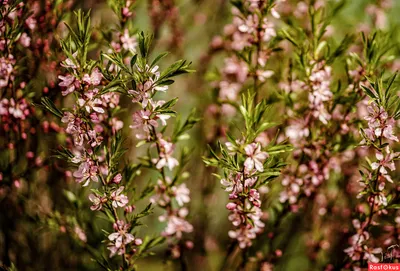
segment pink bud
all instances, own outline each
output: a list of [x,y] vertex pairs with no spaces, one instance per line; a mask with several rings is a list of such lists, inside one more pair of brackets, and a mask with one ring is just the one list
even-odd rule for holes
[[122,176],[119,172],[113,179],[112,181],[117,184],[119,184],[120,183],[122,179]]
[[136,246],[138,246],[142,244],[144,242],[139,238],[137,238],[137,240],[136,238],[134,242]]
[[211,46],[214,49],[218,49],[222,47],[223,45],[223,40],[220,36],[216,36],[212,39]]
[[60,127],[59,126],[59,125],[54,122],[51,122],[50,125],[51,129],[55,130],[53,131],[58,131]]
[[30,151],[26,153],[26,158],[30,159],[34,158],[34,153]]
[[50,126],[48,121],[44,121],[42,124],[43,129],[45,133],[48,133],[49,127]]
[[227,204],[226,207],[228,210],[234,210],[236,207],[238,205],[232,202],[231,202]]
[[191,241],[186,241],[185,244],[188,249],[193,249],[194,245],[195,244]]
[[41,166],[43,162],[43,159],[40,157],[36,157],[35,161],[35,165],[37,166]]
[[133,205],[128,205],[130,206],[126,206],[125,209],[125,213],[131,213],[137,208]]
[[277,257],[281,257],[282,255],[282,251],[279,249],[278,248],[275,252],[275,253]]
[[125,7],[122,9],[122,14],[124,17],[128,17],[132,16],[132,12],[129,11],[129,8]]
[[299,206],[297,205],[291,205],[291,207],[290,207],[292,212],[295,213],[297,213],[299,210]]

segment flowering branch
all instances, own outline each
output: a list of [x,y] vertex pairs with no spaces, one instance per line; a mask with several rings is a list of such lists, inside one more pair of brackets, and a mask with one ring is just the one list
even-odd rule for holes
[[[371,227],[381,227],[382,223],[391,223],[388,221],[382,221],[384,216],[388,214],[398,201],[395,190],[390,185],[394,182],[388,172],[396,170],[395,161],[400,159],[400,153],[392,151],[391,144],[399,140],[394,134],[395,119],[400,118],[400,105],[395,91],[392,87],[395,80],[396,75],[394,75],[384,88],[383,80],[379,79],[374,82],[370,82],[370,86],[362,86],[365,92],[370,99],[368,109],[368,115],[364,117],[368,122],[368,127],[360,130],[363,138],[360,146],[375,152],[376,159],[374,162],[367,160],[369,166],[360,171],[363,190],[359,193],[358,198],[366,198],[368,205],[368,210],[361,210],[362,214],[359,218],[353,220],[353,225],[357,232],[350,239],[350,247],[344,250],[352,261],[353,270],[365,266],[365,261],[370,262],[380,262],[380,258],[375,255],[383,253],[382,247],[374,247],[374,241]],[[389,238],[385,243],[389,245],[391,241]]]

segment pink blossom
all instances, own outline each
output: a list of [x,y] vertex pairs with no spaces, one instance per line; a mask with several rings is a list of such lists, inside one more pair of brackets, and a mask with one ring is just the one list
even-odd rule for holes
[[[245,224],[241,225],[238,229],[229,231],[228,233],[229,237],[234,238],[232,239],[237,239],[239,243],[239,247],[243,249],[252,245],[252,240],[256,238],[257,234],[262,232],[265,225],[260,219],[261,219],[262,212],[260,208],[254,206],[250,211],[247,217],[253,221],[253,224]],[[238,226],[241,224],[235,223],[233,224]],[[245,219],[241,221],[246,221]]]
[[367,107],[369,115],[364,118],[368,121],[368,127],[365,131],[366,135],[371,141],[375,141],[377,137],[381,137],[382,136],[390,140],[397,141],[399,140],[394,134],[393,127],[395,126],[395,122],[393,118],[389,117],[387,112],[385,111],[383,107],[378,107],[378,105],[374,103]]
[[331,67],[325,66],[325,62],[319,62],[313,66],[309,79],[312,85],[312,90],[309,94],[308,98],[310,103],[310,109],[312,110],[313,116],[319,119],[322,123],[327,124],[327,121],[331,119],[330,115],[326,108],[324,103],[332,99],[333,95],[330,89],[331,77]]
[[129,30],[127,29],[125,29],[123,35],[121,35],[120,40],[122,44],[122,47],[126,50],[133,51],[131,52],[136,52],[136,48],[138,44],[136,38],[129,35]]
[[30,46],[31,38],[27,35],[28,34],[24,32],[20,37],[19,41],[23,47],[28,47]]
[[400,154],[400,153],[391,153],[389,146],[387,146],[386,149],[386,155],[385,155],[381,152],[376,152],[376,157],[378,160],[378,162],[371,163],[371,167],[374,171],[375,170],[379,168],[379,171],[388,181],[393,183],[393,182],[386,169],[387,168],[392,171],[396,169],[394,161],[395,157],[396,159]]
[[256,73],[257,76],[260,81],[260,82],[264,82],[267,79],[273,76],[274,72],[275,71],[269,70],[257,70]]
[[258,143],[250,143],[252,144],[248,144],[245,148],[245,152],[248,157],[246,159],[244,165],[247,171],[249,172],[253,170],[254,168],[260,172],[263,172],[264,170],[263,164],[266,159],[268,158],[268,154],[265,152],[261,151],[261,145]]
[[297,203],[296,202],[301,190],[300,188],[303,183],[303,180],[299,178],[296,178],[292,176],[285,176],[282,181],[282,185],[285,187],[285,190],[280,193],[279,201],[283,203],[287,201],[291,204]]
[[89,195],[89,199],[93,204],[90,208],[91,210],[96,211],[101,210],[103,206],[104,203],[107,202],[107,199],[105,195],[101,196],[92,193]]
[[95,130],[89,130],[88,132],[87,130],[87,135],[88,143],[89,143],[91,147],[99,146],[102,142],[103,141],[103,137],[98,134]]
[[[157,185],[155,187],[155,194],[150,198],[150,202],[152,203],[156,203],[161,206],[166,206],[171,200],[171,199],[167,192],[167,187],[163,182],[162,180],[158,180],[157,183]],[[167,181],[169,180],[168,178]]]
[[33,15],[29,17],[25,20],[26,25],[30,28],[29,29],[33,30],[35,29],[37,25],[37,21],[34,17]]
[[249,197],[248,198],[250,202],[252,202],[253,205],[257,207],[260,207],[261,205],[260,196],[259,192],[255,189],[251,189],[249,193]]
[[5,98],[3,98],[0,102],[0,115],[8,115],[9,113],[8,109],[9,105],[9,100]]
[[85,132],[81,129],[82,121],[81,119],[77,118],[70,112],[64,112],[64,117],[60,120],[64,123],[68,123],[66,130],[67,133],[72,135],[74,140],[74,144],[77,146],[81,146],[83,143],[85,135]]
[[297,143],[300,139],[308,137],[310,133],[309,128],[307,125],[306,121],[301,119],[299,119],[288,125],[285,131],[286,136],[289,137],[292,143]]
[[26,118],[30,113],[30,112],[26,99],[23,98],[16,101],[12,98],[8,100],[5,98],[0,101],[0,115],[9,115],[17,119],[25,120]]
[[114,117],[114,118],[111,119],[111,123],[110,124],[112,128],[114,134],[118,131],[122,129],[124,125],[124,122]]
[[152,81],[147,81],[143,84],[138,84],[136,90],[128,90],[128,93],[132,95],[134,97],[132,101],[135,102],[141,103],[141,104],[144,109],[147,105],[151,97],[151,93],[153,89],[153,85]]
[[116,108],[118,105],[120,100],[120,96],[118,93],[108,92],[110,93],[106,93],[102,95],[101,94],[101,99],[103,103],[103,107],[105,107]]
[[230,192],[232,192],[236,194],[240,193],[243,191],[242,176],[243,175],[237,174],[235,177],[231,176],[230,176],[226,179],[221,179],[220,182],[225,188],[225,191]]
[[242,227],[236,230],[232,230],[228,232],[229,237],[233,239],[237,239],[239,243],[239,247],[242,249],[252,246],[252,240],[256,238],[256,233],[253,228],[249,228],[249,229],[245,227]]
[[97,67],[95,68],[94,68],[90,76],[88,75],[90,74],[85,74],[82,79],[82,81],[89,85],[98,86],[101,82],[103,76],[102,74]]
[[79,183],[85,182],[83,186],[87,186],[90,182],[91,181],[98,182],[98,167],[94,165],[94,162],[89,160],[80,164],[78,170],[73,173],[73,176],[77,179],[75,180]]
[[190,201],[190,191],[187,187],[185,183],[183,183],[177,187],[175,186],[174,185],[171,189],[179,206],[183,206],[185,203],[189,203]]
[[110,257],[113,257],[115,254],[122,255],[125,253],[125,246],[135,240],[134,236],[128,232],[130,225],[121,220],[118,220],[114,225],[114,230],[115,228],[116,232],[112,233],[108,236],[108,238],[111,242],[107,247],[110,251]]
[[62,67],[76,69],[80,66],[79,65],[74,63],[77,63],[77,60],[75,59],[78,53],[79,52],[75,52],[72,56],[74,59],[67,58],[64,62],[60,64]]
[[133,124],[129,127],[136,130],[136,137],[140,139],[144,139],[145,138],[149,135],[150,131],[153,127],[158,127],[158,125],[157,121],[152,118],[152,114],[150,111],[146,110],[140,110],[142,111],[135,112],[132,117],[133,119]]
[[264,18],[262,24],[262,30],[261,35],[264,42],[268,42],[269,41],[274,37],[276,36],[276,32],[274,28],[274,24],[271,22],[266,18]]
[[129,200],[128,197],[122,194],[121,194],[124,189],[124,186],[121,186],[116,190],[111,193],[111,196],[112,204],[114,208],[123,207],[127,204],[128,204]]
[[74,231],[77,237],[83,242],[87,242],[87,237],[84,231],[79,226],[75,226],[74,229]]
[[245,20],[243,20],[240,18],[238,18],[237,22],[239,31],[244,32],[242,33],[247,33],[251,34],[256,32],[258,27],[259,21],[259,19],[257,15],[255,14],[251,14],[250,16],[249,14]]
[[[166,218],[167,220],[167,226],[163,233],[164,235],[169,236],[174,236],[178,239],[181,239],[183,233],[189,233],[193,231],[193,226],[187,221],[183,218],[179,216],[171,215]],[[161,221],[165,220],[161,217]]]
[[65,76],[59,75],[58,77],[62,82],[59,83],[59,86],[63,87],[67,88],[66,89],[62,91],[62,95],[65,96],[72,92],[80,87],[80,83],[73,75],[69,75]]
[[225,100],[232,101],[236,101],[239,93],[241,89],[241,85],[237,83],[231,83],[227,81],[221,81],[219,84],[220,89],[219,94],[220,99]]
[[239,83],[244,83],[246,80],[248,76],[248,68],[247,64],[235,57],[233,57],[225,59],[225,67],[224,65],[223,73],[227,75],[228,76],[234,76],[236,81]]
[[160,140],[159,138],[159,144],[160,152],[159,154],[160,158],[157,163],[156,166],[157,169],[160,169],[166,166],[170,169],[168,170],[173,170],[173,168],[179,165],[179,163],[176,159],[171,156],[173,154],[174,148],[175,148],[173,143],[165,140],[161,138]]
[[90,112],[94,111],[98,113],[105,113],[105,110],[101,107],[103,104],[102,100],[98,98],[95,98],[97,93],[98,93],[98,89],[94,89],[94,90],[89,91],[82,96],[82,98],[79,98],[78,101],[79,106],[84,107],[88,113],[92,113]]
[[13,64],[14,66],[15,62],[15,61],[12,55],[9,55],[7,59],[6,57],[1,57],[0,60],[0,88],[6,87],[7,86],[9,81],[12,78],[12,74],[14,70]]

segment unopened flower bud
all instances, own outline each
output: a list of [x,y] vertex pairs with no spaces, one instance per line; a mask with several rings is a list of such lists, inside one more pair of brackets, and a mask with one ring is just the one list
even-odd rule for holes
[[119,184],[120,183],[122,179],[122,176],[119,172],[113,179],[112,181],[117,184]]
[[191,249],[193,249],[194,245],[195,244],[191,241],[186,241],[185,244],[186,248]]
[[137,208],[133,205],[128,205],[130,206],[126,206],[125,209],[125,213],[131,213]]
[[226,207],[228,210],[234,210],[236,207],[238,205],[232,202],[231,202],[227,204]]

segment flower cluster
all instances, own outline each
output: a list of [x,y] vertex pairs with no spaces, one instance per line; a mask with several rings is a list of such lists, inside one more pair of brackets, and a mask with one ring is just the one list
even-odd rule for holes
[[[399,23],[396,17],[398,5],[392,0],[359,0],[347,1],[325,0],[274,0],[196,1],[184,6],[173,0],[151,0],[144,4],[134,0],[83,1],[72,0],[0,0],[0,268],[8,270],[43,269],[58,265],[60,269],[97,269],[92,264],[107,270],[136,270],[141,265],[157,269],[159,264],[167,264],[170,269],[212,270],[216,262],[221,262],[220,270],[265,270],[295,269],[299,258],[309,270],[364,270],[370,262],[399,262],[400,202],[398,176],[400,107],[397,78],[388,76],[400,67],[396,33]],[[194,110],[185,119],[179,114],[197,106],[205,114],[194,133],[189,131],[199,121]],[[180,59],[182,55],[192,58],[197,72],[183,81],[177,76],[192,72],[190,63]],[[153,30],[153,35],[140,32],[140,28]],[[75,10],[79,6],[92,12]],[[202,154],[204,165],[198,162]]]
[[[210,106],[207,112],[213,115],[216,120],[214,134],[208,135],[210,144],[216,146],[214,141],[219,137],[228,139],[224,146],[220,145],[213,150],[221,152],[222,158],[212,152],[213,159],[205,160],[206,164],[224,169],[224,176],[220,181],[225,191],[229,192],[229,203],[225,206],[230,212],[228,217],[234,228],[227,233],[244,252],[253,245],[258,235],[264,231],[265,224],[262,220],[268,215],[261,209],[262,201],[262,192],[268,190],[264,185],[270,180],[279,175],[279,165],[272,162],[276,159],[275,154],[265,151],[266,146],[279,149],[283,152],[287,151],[291,148],[281,143],[273,147],[274,142],[270,142],[269,135],[265,130],[275,125],[263,119],[267,108],[265,100],[259,103],[263,84],[275,74],[267,65],[277,48],[277,40],[276,19],[281,18],[277,11],[282,1],[244,1],[232,8],[233,22],[224,27],[224,37],[215,37],[210,45],[215,49],[222,49],[229,54],[224,60],[224,64],[218,76],[219,81],[213,82],[217,95],[216,105]],[[227,120],[235,120],[238,107],[246,125],[242,136],[237,139],[232,135]],[[242,96],[242,105],[239,100],[240,95],[246,88],[250,88],[252,94]],[[273,177],[266,178],[272,172]],[[232,160],[226,156],[232,156]],[[228,252],[227,258],[231,257]],[[227,165],[232,163],[232,167]]]
[[[310,60],[310,65],[304,70],[308,76],[304,81],[295,79],[290,81],[290,84],[281,82],[280,86],[285,94],[299,100],[303,99],[302,92],[308,93],[307,108],[300,108],[288,109],[288,125],[286,128],[285,134],[296,148],[294,154],[295,158],[299,157],[303,157],[298,166],[289,167],[285,177],[281,180],[284,188],[280,195],[280,201],[283,203],[289,201],[290,204],[295,204],[303,193],[309,197],[315,192],[316,188],[320,186],[324,181],[329,179],[330,172],[333,166],[333,156],[327,148],[325,139],[316,140],[310,139],[313,135],[310,130],[311,126],[320,126],[322,131],[326,130],[326,127],[333,117],[341,121],[344,117],[339,110],[334,117],[329,109],[333,100],[333,94],[331,90],[332,78],[331,71],[331,67],[326,65],[325,61]],[[304,158],[309,156],[309,160]]]
[[[172,238],[180,240],[183,232],[187,233],[192,232],[193,226],[184,219],[189,212],[182,205],[190,201],[189,191],[185,184],[181,183],[182,171],[188,152],[184,150],[179,161],[174,157],[175,143],[198,121],[192,113],[184,123],[177,122],[173,135],[169,137],[165,135],[165,129],[158,131],[159,126],[167,126],[167,120],[176,114],[171,108],[178,100],[156,100],[157,93],[166,91],[171,83],[171,77],[189,72],[188,65],[185,61],[177,61],[162,73],[156,64],[165,54],[158,56],[152,64],[148,64],[151,36],[140,33],[136,43],[136,38],[130,38],[125,29],[125,36],[120,39],[122,43],[120,47],[111,42],[113,49],[101,55],[105,70],[94,61],[86,59],[91,36],[89,15],[78,11],[78,32],[71,31],[72,41],[85,45],[71,53],[71,41],[63,41],[64,53],[69,57],[60,64],[68,73],[59,76],[63,96],[74,96],[75,102],[72,108],[61,111],[48,101],[46,105],[51,112],[60,117],[66,127],[65,132],[71,136],[72,142],[71,148],[60,153],[70,162],[78,166],[72,175],[76,181],[84,186],[98,187],[92,189],[89,199],[92,203],[91,210],[103,213],[113,222],[114,232],[108,235],[110,256],[123,255],[123,266],[131,266],[138,257],[146,254],[148,249],[162,242],[164,238],[156,237],[152,239],[147,238],[143,241],[131,233],[140,224],[138,220],[152,213],[151,203],[139,214],[132,214],[136,207],[133,205],[134,191],[129,189],[131,181],[139,173],[141,166],[156,170],[160,176],[159,182],[166,187],[148,185],[138,199],[142,199],[155,190],[157,191],[150,201],[158,204],[168,212],[159,219],[168,223],[162,235],[171,238],[170,246],[174,246]],[[140,163],[128,165],[121,171],[118,166],[123,153],[121,133],[124,123],[118,119],[117,114],[122,111],[119,104],[121,92],[133,102],[140,105],[141,109],[133,113],[131,128],[136,138],[142,140],[137,146],[148,143],[148,153],[157,152],[157,157],[140,157]],[[168,175],[167,170],[174,174],[172,183]],[[178,209],[172,201],[174,197]],[[134,247],[143,245],[139,250]],[[165,200],[153,200],[158,197]],[[125,212],[122,218],[121,209]]]
[[279,165],[273,162],[275,157],[270,155],[275,153],[275,151],[284,152],[290,149],[285,144],[269,145],[269,147],[275,149],[272,153],[268,153],[259,141],[258,136],[264,131],[259,129],[259,127],[268,127],[272,125],[263,118],[267,108],[265,101],[261,102],[256,105],[253,104],[254,95],[244,95],[241,109],[246,125],[243,139],[234,141],[232,136],[228,137],[229,141],[225,143],[225,146],[220,145],[220,150],[222,157],[219,157],[213,152],[213,158],[205,160],[206,165],[223,167],[225,177],[221,178],[220,182],[226,192],[229,192],[229,203],[225,206],[230,212],[228,217],[235,229],[228,232],[229,236],[236,240],[241,249],[246,249],[252,245],[258,234],[262,233],[265,225],[262,220],[264,213],[261,208],[262,202],[260,192],[260,188],[266,184],[270,178],[265,179],[265,176],[279,176]]
[[[138,246],[142,243],[141,239],[136,238],[130,233],[131,225],[118,216],[118,209],[126,207],[130,201],[124,192],[125,187],[121,183],[122,176],[117,170],[116,166],[118,162],[113,159],[107,159],[106,156],[115,156],[120,152],[119,147],[113,147],[106,153],[98,148],[110,144],[114,146],[119,137],[116,133],[124,126],[114,115],[118,111],[119,93],[104,93],[104,87],[102,83],[104,77],[99,68],[93,66],[88,69],[89,64],[82,56],[87,54],[87,46],[91,37],[87,27],[85,30],[79,29],[86,46],[71,54],[65,46],[65,52],[69,57],[61,65],[67,70],[69,74],[59,76],[60,81],[59,86],[63,88],[62,95],[66,96],[72,93],[76,101],[72,110],[64,111],[61,121],[67,125],[65,132],[73,138],[73,146],[71,150],[69,160],[78,166],[73,175],[77,182],[87,186],[93,183],[101,183],[102,191],[96,189],[88,198],[94,204],[89,208],[93,211],[98,211],[112,214],[115,220],[114,225],[114,233],[109,234],[108,238],[110,242],[108,246],[112,258],[115,254],[128,256],[127,245],[135,240],[134,245]],[[78,13],[78,19],[89,25],[89,16]]]
[[[237,176],[225,179],[221,179],[221,184],[225,187],[225,191],[230,192],[229,199],[232,201],[225,206],[231,212],[228,217],[235,229],[228,232],[230,237],[237,240],[239,244],[239,247],[243,249],[252,245],[252,240],[256,238],[256,235],[261,233],[264,227],[264,223],[261,220],[263,213],[261,209],[260,192],[255,188],[258,177],[251,177],[250,171],[255,173],[258,171],[262,172],[264,169],[263,163],[267,157],[267,153],[259,151],[258,155],[262,158],[256,160],[258,164],[257,169],[253,170],[255,166],[248,166],[249,162],[247,161],[255,161],[250,157],[247,158],[244,165],[244,171],[250,170],[249,173],[242,174],[238,173]],[[245,147],[248,147],[256,143],[253,143]]]
[[[156,155],[149,159],[149,167],[157,171],[160,177],[154,187],[155,194],[150,198],[150,202],[163,208],[166,212],[159,217],[159,221],[168,223],[161,235],[168,238],[168,242],[171,249],[171,255],[176,258],[180,258],[180,246],[175,242],[179,242],[182,238],[182,233],[189,233],[193,231],[193,227],[186,219],[189,210],[183,205],[190,202],[190,191],[184,183],[177,183],[182,176],[181,171],[185,163],[184,159],[179,160],[174,157],[176,144],[179,139],[179,136],[192,126],[197,121],[192,114],[182,126],[177,122],[173,136],[167,136],[164,127],[167,126],[167,121],[175,114],[171,107],[177,102],[177,99],[167,101],[157,99],[157,94],[168,90],[168,79],[178,73],[183,73],[188,72],[188,66],[184,61],[179,61],[172,65],[168,71],[161,72],[155,62],[150,65],[146,63],[147,58],[139,58],[135,65],[135,72],[140,80],[134,85],[135,89],[127,89],[127,94],[132,98],[132,102],[139,104],[141,109],[133,113],[131,128],[136,138],[140,140],[143,144],[149,143],[148,151],[155,149]],[[146,37],[141,34],[143,39],[147,39],[151,37]],[[142,56],[147,54],[141,49]],[[158,56],[159,59],[166,54]],[[172,174],[171,178],[168,173]]]
[[[232,105],[240,101],[240,93],[246,85],[250,79],[254,80],[254,84],[257,88],[269,78],[273,76],[274,72],[267,67],[268,60],[273,54],[275,46],[274,38],[277,36],[274,21],[280,17],[276,9],[280,2],[273,5],[267,1],[244,1],[242,5],[232,8],[233,22],[225,26],[223,37],[218,36],[213,39],[211,46],[216,49],[224,49],[228,54],[224,60],[224,65],[220,71],[219,80],[212,83],[218,93],[217,106],[213,104],[209,108],[208,113],[214,115],[218,122],[219,127],[215,127],[214,136],[210,134],[210,138],[220,135],[223,136],[227,128],[223,116],[233,117],[236,113],[236,108]],[[249,50],[253,52],[253,57],[239,57],[246,54]]]
[[[370,100],[367,109],[368,115],[364,117],[367,122],[367,128],[361,130],[363,138],[360,144],[362,148],[368,148],[375,153],[375,161],[369,163],[369,168],[365,171],[360,171],[362,178],[360,182],[362,186],[362,190],[358,193],[358,198],[365,198],[368,204],[368,210],[360,209],[360,218],[353,219],[353,226],[357,232],[350,238],[349,242],[351,246],[344,250],[351,259],[353,263],[353,269],[356,270],[363,265],[363,261],[372,262],[380,262],[379,256],[382,252],[382,247],[373,247],[379,244],[378,240],[372,238],[372,228],[377,227],[383,227],[382,231],[389,231],[382,237],[386,238],[385,245],[392,245],[396,241],[389,237],[393,233],[390,226],[385,224],[385,216],[390,214],[390,206],[394,204],[392,200],[393,194],[398,192],[390,186],[393,182],[390,172],[396,169],[395,163],[400,157],[400,153],[394,152],[392,148],[393,142],[398,142],[398,138],[394,134],[395,117],[397,117],[399,113],[395,111],[391,115],[388,111],[390,108],[388,101],[393,100],[396,95],[391,88],[391,82],[385,89],[381,80],[363,87]],[[393,82],[395,76],[390,80]]]
[[[174,238],[178,240],[182,238],[182,233],[189,233],[193,231],[193,227],[185,218],[188,214],[188,209],[183,206],[190,202],[190,191],[187,187],[185,183],[183,183],[178,186],[172,185],[170,178],[166,177],[166,183],[162,180],[158,180],[155,189],[155,195],[150,198],[151,202],[156,204],[162,208],[166,210],[166,213],[160,216],[159,219],[162,222],[167,222],[166,227],[162,233],[162,235],[171,239]],[[172,199],[176,201],[177,206],[175,208]]]
[[130,232],[129,234],[130,225],[125,223],[123,220],[118,220],[114,223],[113,227],[115,231],[115,232],[109,235],[108,238],[110,242],[107,248],[110,250],[110,257],[112,257],[117,254],[118,255],[124,255],[126,252],[126,245],[127,245],[133,241],[136,246],[140,246],[142,244],[142,240],[138,238],[135,238]]

